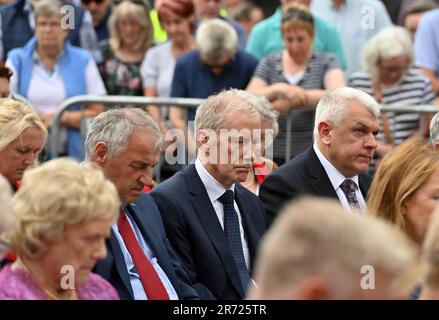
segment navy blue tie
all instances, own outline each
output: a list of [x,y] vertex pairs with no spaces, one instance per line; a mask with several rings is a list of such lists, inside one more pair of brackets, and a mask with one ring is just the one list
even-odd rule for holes
[[234,208],[234,194],[232,190],[227,190],[218,200],[223,204],[224,210],[224,232],[234,257],[238,270],[244,292],[246,292],[250,282],[250,277],[249,272],[246,266],[241,239],[239,220],[238,215]]

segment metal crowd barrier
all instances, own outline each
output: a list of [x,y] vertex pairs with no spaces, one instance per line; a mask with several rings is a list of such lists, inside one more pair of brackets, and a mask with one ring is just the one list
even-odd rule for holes
[[171,106],[175,106],[187,109],[191,108],[195,108],[202,103],[205,99],[181,98],[172,98],[150,97],[117,96],[112,96],[83,95],[70,98],[64,101],[59,107],[52,124],[49,142],[49,149],[51,157],[54,158],[58,157],[58,152],[59,148],[58,143],[58,139],[60,127],[60,120],[63,113],[71,106],[79,103],[84,105],[88,103],[101,103],[105,105],[133,105],[141,107],[145,107],[148,105]]
[[[124,96],[107,96],[83,95],[70,98],[64,101],[60,106],[57,113],[54,118],[49,139],[49,148],[51,157],[54,158],[58,156],[58,143],[59,127],[61,116],[69,107],[75,104],[80,103],[84,105],[88,103],[101,103],[107,105],[126,105],[145,106],[149,105],[168,106],[174,106],[186,109],[195,108],[202,103],[205,99],[181,98],[142,97]],[[381,110],[383,112],[410,113],[418,113],[422,114],[429,113],[435,113],[439,111],[439,106],[429,105],[419,105],[410,107],[393,105],[394,106],[382,105]],[[287,119],[287,132],[285,154],[285,161],[291,159],[291,130],[293,125],[291,113]],[[422,133],[424,123],[421,118],[420,127]]]

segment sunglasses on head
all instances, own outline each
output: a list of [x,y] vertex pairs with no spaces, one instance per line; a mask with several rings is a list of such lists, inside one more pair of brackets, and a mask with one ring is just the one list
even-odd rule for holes
[[[131,2],[135,4],[144,6],[146,5],[144,1],[140,0],[128,0]],[[121,3],[125,1],[123,0],[115,0],[114,3],[115,6],[119,5]]]
[[81,3],[87,5],[93,2],[98,5],[102,4],[105,0],[81,0]]

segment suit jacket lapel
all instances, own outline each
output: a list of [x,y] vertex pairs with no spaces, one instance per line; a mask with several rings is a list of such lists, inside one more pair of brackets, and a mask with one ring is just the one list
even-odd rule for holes
[[134,296],[131,285],[127,268],[123,254],[121,250],[120,245],[113,230],[111,231],[109,239],[109,243],[113,258],[116,269],[120,277],[122,282],[130,294],[134,300]]
[[314,191],[316,195],[321,196],[334,198],[338,199],[338,197],[323,166],[317,156],[312,146],[307,151],[307,157],[308,159],[307,163],[308,173],[312,180],[311,184]]
[[233,256],[224,233],[206,190],[196,170],[194,165],[189,165],[185,170],[185,176],[187,187],[191,197],[192,204],[207,234],[216,250],[233,285],[239,294],[244,298],[244,294],[239,276]]

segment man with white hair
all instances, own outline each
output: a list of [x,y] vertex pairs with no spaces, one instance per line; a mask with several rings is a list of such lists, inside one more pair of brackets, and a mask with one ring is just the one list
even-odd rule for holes
[[430,139],[432,146],[434,149],[439,151],[439,113],[436,113],[432,119],[431,118],[429,129]]
[[254,106],[254,100],[251,93],[235,89],[221,92],[217,95],[209,97],[197,110],[195,122],[196,138],[199,150],[195,164],[190,164],[186,168],[156,187],[151,194],[156,201],[162,214],[169,239],[174,248],[188,270],[192,282],[199,288],[204,288],[207,297],[212,296],[218,299],[244,299],[247,290],[252,284],[252,268],[259,242],[265,230],[264,212],[262,204],[254,194],[238,183],[245,181],[254,161],[258,160],[255,155],[256,149],[259,144],[257,130],[261,129],[261,118]]
[[261,187],[259,195],[264,204],[269,225],[287,201],[301,194],[337,198],[347,210],[362,210],[366,208],[365,198],[371,182],[371,178],[366,172],[373,157],[377,144],[375,137],[379,129],[379,107],[377,103],[371,96],[357,89],[343,87],[333,91],[322,98],[318,104],[316,110],[314,130],[314,145],[276,170],[266,178]]
[[95,271],[112,284],[122,300],[160,300],[197,299],[198,295],[192,285],[183,267],[168,242],[160,213],[154,201],[149,194],[143,192],[144,187],[151,184],[152,168],[157,164],[163,137],[158,125],[145,111],[135,108],[111,109],[100,114],[92,122],[86,138],[86,158],[101,167],[106,177],[116,186],[122,205],[118,222],[112,226],[110,237],[107,241],[107,257],[96,264]]
[[267,233],[261,245],[255,270],[255,280],[259,285],[252,290],[248,298],[260,300],[320,300],[407,299],[417,276],[417,251],[414,245],[403,232],[371,215],[352,215],[341,207],[338,202],[331,199],[304,198],[294,202],[285,209]]

